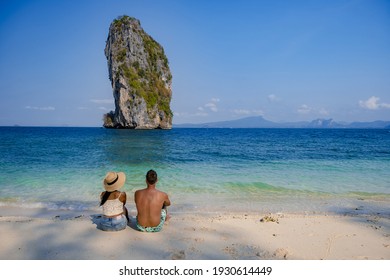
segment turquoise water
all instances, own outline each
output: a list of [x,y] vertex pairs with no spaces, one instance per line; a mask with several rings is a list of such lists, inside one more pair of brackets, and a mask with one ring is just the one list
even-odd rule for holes
[[27,127],[0,127],[0,205],[10,205],[20,207],[42,207],[46,209],[80,210],[97,209],[99,193],[103,190],[102,180],[108,170],[123,171],[127,174],[126,188],[129,208],[133,207],[132,197],[135,190],[145,186],[145,173],[150,169],[155,169],[159,176],[158,187],[169,193],[173,203],[172,212],[223,211],[231,209],[239,211],[332,211],[341,212],[358,208],[390,213],[390,130],[366,130],[270,129],[183,129],[161,130],[109,130],[101,128],[49,128]]

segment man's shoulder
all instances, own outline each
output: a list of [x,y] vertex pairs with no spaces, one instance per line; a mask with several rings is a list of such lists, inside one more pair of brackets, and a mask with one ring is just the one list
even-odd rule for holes
[[139,195],[145,192],[145,189],[138,189],[140,190],[136,190],[134,193],[134,195]]
[[163,192],[165,191],[157,190],[158,191],[160,195],[165,197],[166,196],[167,197],[168,196],[167,193]]

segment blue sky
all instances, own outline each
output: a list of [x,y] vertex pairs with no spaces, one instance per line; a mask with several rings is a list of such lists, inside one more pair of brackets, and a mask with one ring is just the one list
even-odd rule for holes
[[114,108],[104,49],[110,23],[120,15],[128,15],[139,19],[144,30],[163,46],[173,75],[173,95],[171,105],[175,123],[199,123],[234,119],[259,115],[276,122],[311,120],[318,118],[332,118],[338,121],[357,121],[390,120],[390,1],[383,0],[295,1],[262,0],[254,1],[211,1],[201,0],[129,1],[119,0],[69,1],[59,0],[13,1],[1,0],[0,8],[0,125],[85,126],[101,126],[103,114]]

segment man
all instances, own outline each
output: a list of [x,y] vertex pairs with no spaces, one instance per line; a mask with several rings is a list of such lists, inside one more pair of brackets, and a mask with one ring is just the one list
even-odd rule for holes
[[147,188],[141,190],[137,190],[134,195],[134,198],[137,210],[137,214],[136,225],[139,230],[145,232],[159,232],[162,228],[167,217],[167,211],[166,207],[171,205],[171,203],[166,193],[156,189],[157,180],[158,182],[157,173],[153,170],[149,170],[146,175],[146,180]]

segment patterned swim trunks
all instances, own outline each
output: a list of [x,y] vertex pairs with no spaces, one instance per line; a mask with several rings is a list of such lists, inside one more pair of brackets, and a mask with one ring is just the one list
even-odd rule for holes
[[138,224],[138,219],[136,223],[137,229],[143,232],[157,232],[161,231],[163,226],[166,219],[167,213],[165,209],[162,209],[161,212],[161,216],[159,225],[158,225],[154,227],[144,227]]

